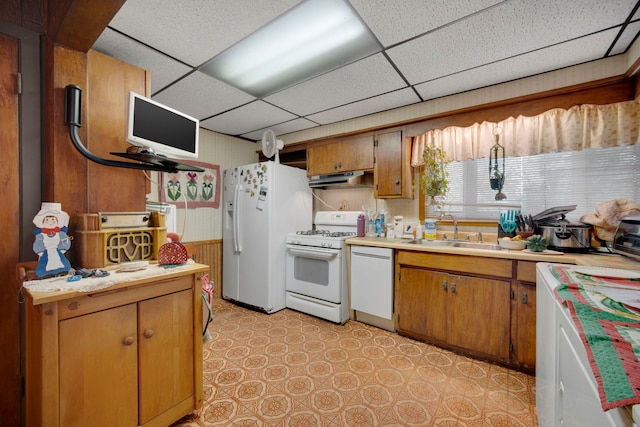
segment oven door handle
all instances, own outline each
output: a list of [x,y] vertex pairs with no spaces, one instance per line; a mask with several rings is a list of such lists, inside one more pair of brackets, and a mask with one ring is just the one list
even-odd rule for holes
[[339,250],[323,249],[310,249],[288,246],[289,253],[295,256],[299,256],[307,258],[311,258],[323,260],[329,260],[334,258],[338,256]]

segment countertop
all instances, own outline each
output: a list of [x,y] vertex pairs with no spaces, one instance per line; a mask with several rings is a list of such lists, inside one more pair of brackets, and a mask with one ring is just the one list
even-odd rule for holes
[[[23,290],[31,296],[34,305],[36,305],[68,299],[84,295],[96,295],[102,293],[106,293],[125,288],[145,285],[152,281],[166,280],[190,274],[205,272],[209,270],[209,266],[197,263],[192,262],[167,269],[152,262],[147,268],[131,272],[118,272],[119,265],[113,265],[102,269],[111,272],[109,276],[101,278],[84,278],[76,282],[66,283],[66,276],[56,278],[27,281],[23,283]],[[60,288],[57,290],[49,290],[48,284]],[[48,291],[35,291],[41,286]],[[101,286],[98,282],[104,282]]]
[[495,250],[432,246],[407,243],[413,239],[366,237],[354,237],[346,240],[345,244],[352,245],[383,247],[397,249],[463,255],[522,260],[526,261],[560,263],[590,266],[640,270],[640,262],[617,254],[601,254],[565,253],[557,254],[533,253],[516,250]]

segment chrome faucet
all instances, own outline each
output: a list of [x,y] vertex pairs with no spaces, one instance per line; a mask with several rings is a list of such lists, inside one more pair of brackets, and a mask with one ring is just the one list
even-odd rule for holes
[[454,240],[458,240],[458,225],[457,220],[454,215],[450,214],[446,214],[446,215],[441,213],[439,217],[439,220],[443,219],[445,217],[449,217],[452,219],[454,227],[454,233],[453,238]]

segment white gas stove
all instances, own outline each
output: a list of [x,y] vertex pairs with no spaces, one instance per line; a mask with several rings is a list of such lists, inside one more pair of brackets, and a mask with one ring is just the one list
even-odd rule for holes
[[296,245],[341,249],[345,246],[344,241],[347,239],[356,235],[358,215],[362,212],[354,211],[321,211],[316,213],[314,224],[316,229],[310,230],[303,230],[292,233],[289,233],[286,240],[287,244]]
[[349,317],[348,297],[345,248],[345,240],[356,235],[358,215],[362,212],[352,211],[322,211],[316,213],[313,230],[304,230],[288,234],[286,239],[287,247],[286,274],[286,301],[287,307],[338,323],[344,323]]

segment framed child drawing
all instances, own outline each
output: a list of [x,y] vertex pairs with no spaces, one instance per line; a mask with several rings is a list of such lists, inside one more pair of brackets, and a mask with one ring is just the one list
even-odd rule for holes
[[162,202],[174,204],[179,208],[195,208],[204,207],[219,208],[220,202],[220,192],[221,188],[220,169],[219,165],[212,164],[194,161],[189,161],[189,164],[202,168],[205,172],[179,171],[175,173],[160,173],[160,198]]

